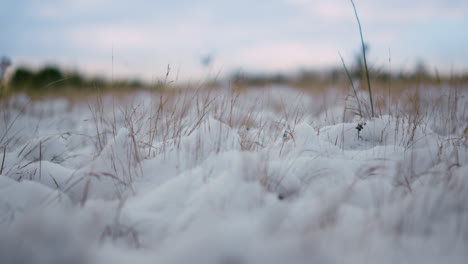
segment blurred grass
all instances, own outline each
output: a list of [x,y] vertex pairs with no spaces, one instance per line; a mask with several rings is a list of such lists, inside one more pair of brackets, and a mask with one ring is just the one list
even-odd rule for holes
[[[223,80],[206,80],[196,83],[172,82],[163,77],[153,83],[147,83],[137,80],[120,80],[110,81],[100,77],[86,77],[77,72],[63,72],[59,69],[51,66],[47,66],[37,71],[33,71],[27,68],[17,68],[8,81],[3,83],[0,95],[1,101],[15,94],[25,94],[33,100],[38,100],[48,98],[64,98],[71,101],[77,101],[91,97],[98,93],[120,95],[125,96],[141,90],[156,92],[167,92],[176,94],[178,90],[193,89],[191,90],[227,87],[241,92],[246,89],[273,86],[281,86],[290,87],[317,94],[322,94],[333,88],[349,94],[351,90],[350,77],[352,78],[357,91],[361,93],[367,90],[366,81],[359,63],[355,63],[349,70],[349,77],[342,68],[333,68],[321,71],[305,71],[288,75],[280,73],[269,74],[243,73],[232,74]],[[374,67],[370,72],[373,89],[376,97],[399,98],[403,92],[426,86],[446,86],[468,88],[468,74],[451,75],[441,75],[436,71],[433,75],[421,69],[408,73],[401,72],[397,74],[390,74]]]

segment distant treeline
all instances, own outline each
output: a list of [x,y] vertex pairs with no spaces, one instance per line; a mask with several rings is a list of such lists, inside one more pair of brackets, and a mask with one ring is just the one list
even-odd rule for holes
[[97,87],[101,88],[105,88],[113,86],[117,87],[122,86],[129,88],[142,87],[143,83],[137,80],[127,81],[117,81],[111,82],[102,77],[87,78],[77,72],[64,72],[58,68],[53,66],[47,66],[35,71],[25,67],[20,67],[15,70],[9,81],[9,87],[16,89],[35,89],[39,90],[46,89],[54,89],[66,87],[67,88],[80,88],[80,89]]
[[[349,79],[344,68],[337,67],[324,70],[304,70],[293,74],[273,73],[275,74],[267,73],[262,74],[245,72],[239,72],[232,74],[230,80],[235,83],[250,85],[283,84],[331,83],[342,82],[348,82]],[[410,72],[406,72],[402,71],[397,73],[391,73],[378,68],[370,69],[370,76],[372,81],[419,82],[437,83],[450,81],[468,83],[468,73],[460,74],[440,74],[437,70],[429,71],[423,64],[419,64]],[[365,78],[363,66],[359,64],[348,70],[353,80],[362,80]]]
[[[38,70],[34,70],[24,67],[16,68],[9,80],[8,85],[11,88],[17,90],[26,89],[39,90],[69,88],[83,89],[104,88],[162,88],[166,86],[166,82],[160,81],[154,84],[148,84],[138,80],[128,80],[110,81],[100,77],[88,78],[77,72],[65,72],[54,66],[47,66]],[[326,70],[316,71],[311,70],[299,72],[294,74],[262,74],[247,72],[237,72],[232,74],[227,77],[228,81],[234,84],[246,86],[255,86],[273,84],[287,84],[292,85],[296,84],[333,83],[350,81],[343,67],[337,67]],[[468,74],[448,75],[441,76],[437,71],[429,72],[423,64],[419,64],[412,72],[389,73],[380,69],[372,69],[370,74],[373,81],[404,81],[435,82],[454,81],[468,83]],[[362,64],[357,63],[348,70],[353,80],[358,80],[365,77]]]

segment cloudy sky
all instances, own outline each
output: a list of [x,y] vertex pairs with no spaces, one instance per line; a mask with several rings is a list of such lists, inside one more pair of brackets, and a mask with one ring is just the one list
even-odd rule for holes
[[[152,80],[163,77],[169,63],[171,67],[171,74],[180,78],[196,78],[219,72],[224,75],[237,71],[273,72],[312,68],[321,68],[340,65],[339,51],[350,64],[359,48],[359,35],[351,4],[348,0],[238,0],[234,1],[214,0],[165,0],[17,0],[2,2],[0,8],[0,55],[9,55],[16,65],[25,64],[38,66],[51,63],[90,74],[103,74],[109,76],[113,70],[115,77],[137,77]],[[410,70],[417,61],[424,60],[429,68],[447,72],[468,70],[468,0],[355,0],[364,30],[364,36],[370,46],[370,59],[375,66]],[[205,55],[212,55],[214,59],[211,68],[203,67],[200,61]]]

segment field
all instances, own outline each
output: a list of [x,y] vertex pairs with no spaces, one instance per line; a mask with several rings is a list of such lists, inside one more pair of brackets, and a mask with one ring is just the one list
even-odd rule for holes
[[466,263],[468,255],[468,90],[466,85],[440,85],[415,85],[408,89],[377,87],[374,95],[376,118],[370,118],[367,92],[358,90],[359,104],[352,90],[332,86],[315,90],[276,85],[238,88],[229,85],[209,88],[145,90],[124,93],[95,92],[73,100],[66,97],[47,97],[32,99],[25,94],[14,94],[0,103],[0,258],[2,263],[218,263],[223,264],[268,263]]

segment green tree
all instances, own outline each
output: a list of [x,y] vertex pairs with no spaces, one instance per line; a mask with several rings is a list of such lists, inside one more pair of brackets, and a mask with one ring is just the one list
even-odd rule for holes
[[78,73],[76,72],[72,72],[67,74],[66,75],[66,79],[65,81],[66,85],[76,88],[80,88],[84,86],[85,86],[85,82],[84,78]]
[[58,68],[54,67],[48,66],[39,71],[34,77],[33,80],[33,87],[38,88],[53,87],[57,85],[57,82],[64,79],[64,77],[62,73]]
[[21,68],[21,67],[16,69],[13,75],[10,80],[10,85],[17,88],[22,87],[29,87],[33,84],[33,80],[35,75],[32,71],[26,68]]

